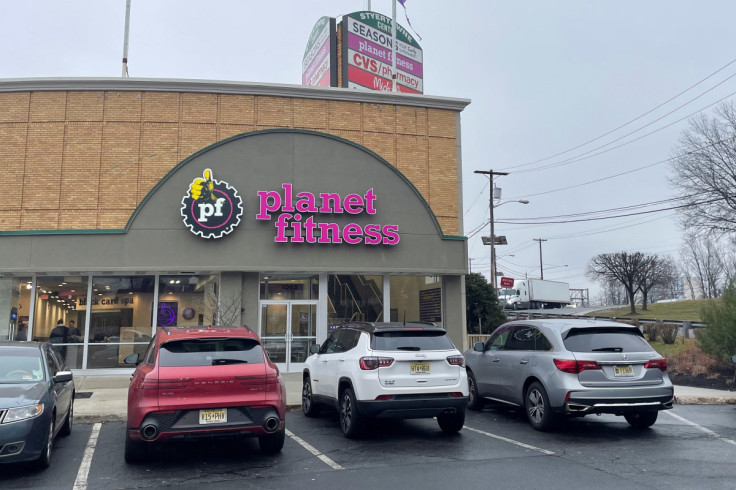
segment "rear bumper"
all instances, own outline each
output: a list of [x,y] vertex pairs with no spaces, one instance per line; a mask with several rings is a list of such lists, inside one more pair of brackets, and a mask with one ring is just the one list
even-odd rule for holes
[[454,397],[447,393],[438,393],[436,394],[414,395],[394,395],[388,400],[357,401],[357,408],[360,413],[369,417],[382,418],[425,418],[434,417],[447,412],[454,413],[467,410],[468,397]]
[[605,413],[614,414],[620,414],[650,410],[661,410],[672,409],[674,402],[674,390],[671,385],[666,387],[640,389],[612,390],[605,390],[571,391],[561,411],[570,414]]
[[184,438],[241,437],[252,437],[282,431],[285,427],[285,419],[280,416],[277,408],[264,406],[254,407],[227,407],[227,422],[220,423],[204,424],[199,424],[199,409],[191,409],[163,412],[153,412],[147,413],[139,427],[128,427],[129,437],[133,440],[140,440],[150,442]]

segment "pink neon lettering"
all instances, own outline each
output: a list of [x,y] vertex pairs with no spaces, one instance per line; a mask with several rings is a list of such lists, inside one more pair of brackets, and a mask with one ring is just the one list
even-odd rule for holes
[[[259,220],[270,220],[271,218],[269,213],[280,209],[281,205],[281,197],[279,193],[275,191],[257,191],[260,200],[259,213],[255,218]],[[271,204],[269,204],[269,200],[271,200]]]
[[364,242],[369,245],[376,245],[382,243],[381,226],[378,224],[369,224],[365,226],[365,233],[366,237]]
[[373,188],[371,188],[366,192],[365,196],[366,212],[369,214],[376,214],[376,210],[374,206],[374,203],[376,199]]
[[385,225],[383,228],[383,236],[384,234],[383,243],[385,245],[393,245],[398,244],[400,240],[400,236],[398,234],[398,225]]
[[274,239],[275,242],[284,243],[288,242],[288,239],[285,235],[285,231],[288,226],[287,220],[293,216],[288,213],[282,213],[277,219],[275,226],[277,230],[276,236]]
[[344,204],[344,208],[347,213],[352,214],[358,214],[362,212],[363,202],[362,196],[355,194],[350,194],[345,197]]
[[281,211],[289,212],[293,212],[294,208],[292,204],[292,185],[284,183],[282,186],[284,190],[284,204]]
[[362,230],[359,224],[351,223],[346,225],[343,231],[343,238],[346,243],[351,244],[358,244],[362,242]]

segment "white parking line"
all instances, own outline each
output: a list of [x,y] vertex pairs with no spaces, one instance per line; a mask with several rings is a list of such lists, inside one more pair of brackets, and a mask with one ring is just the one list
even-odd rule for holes
[[548,455],[552,455],[556,454],[552,451],[546,450],[517,441],[501,436],[497,435],[477,429],[464,425],[464,429],[479,433],[489,437],[493,438],[528,449],[534,450],[542,453]]
[[87,490],[87,481],[88,475],[91,465],[92,458],[95,450],[97,441],[101,427],[101,423],[94,423],[83,457],[73,488],[75,490]]
[[305,441],[291,432],[286,428],[286,435],[290,437],[307,450],[311,453],[316,456],[326,464],[336,470],[341,470],[345,468],[343,467],[331,459],[320,452],[315,448]]
[[712,436],[713,437],[722,441],[736,446],[736,441],[723,437],[716,433],[710,430],[684,418],[671,412],[668,410],[663,412],[668,414],[679,420],[700,430]]

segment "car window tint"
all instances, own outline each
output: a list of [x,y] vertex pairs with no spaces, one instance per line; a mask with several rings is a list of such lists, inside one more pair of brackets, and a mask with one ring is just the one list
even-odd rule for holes
[[155,337],[150,341],[144,356],[144,362],[149,365],[153,365],[155,361],[155,347],[156,339]]
[[549,342],[539,330],[533,326],[521,325],[516,325],[513,329],[505,345],[506,350],[544,351],[550,350],[551,346]]
[[319,353],[322,354],[327,354],[335,352],[337,341],[339,337],[343,330],[339,329],[331,334],[325,341],[321,347]]
[[59,368],[59,370],[68,370],[66,362],[60,352],[52,345],[50,347],[49,345],[49,350],[52,356],[55,360]]
[[444,331],[429,330],[404,330],[396,331],[374,332],[373,349],[378,350],[405,350],[410,351],[433,350],[447,350],[454,349],[454,345]]
[[495,331],[489,339],[486,344],[486,350],[503,350],[511,328],[504,328]]
[[51,348],[44,349],[44,353],[46,357],[50,375],[52,378],[62,369],[58,361],[54,356]]
[[597,328],[595,329],[571,329],[566,337],[563,341],[565,346],[569,351],[576,352],[641,352],[653,350],[642,336],[637,330],[629,329],[619,329],[613,328],[609,329]]
[[223,338],[221,339],[189,339],[169,341],[161,345],[159,356],[159,365],[163,367],[223,365],[245,363],[251,364],[264,363],[264,354],[261,346],[255,339],[231,338]]
[[359,331],[351,329],[343,329],[337,341],[335,352],[345,352],[350,350],[356,346],[360,333]]

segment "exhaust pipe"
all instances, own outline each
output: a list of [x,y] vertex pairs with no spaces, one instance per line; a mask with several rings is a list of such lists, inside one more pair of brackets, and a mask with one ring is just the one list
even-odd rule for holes
[[154,439],[158,436],[159,430],[156,424],[150,423],[141,428],[141,434],[144,439],[149,441]]
[[278,428],[280,424],[280,420],[277,416],[273,414],[269,414],[266,419],[264,423],[264,427],[266,431],[270,433],[275,432]]

